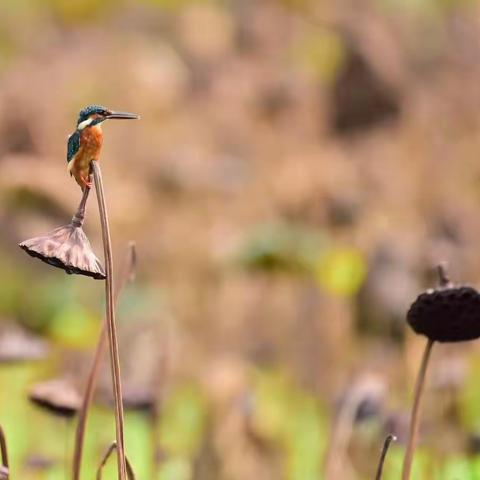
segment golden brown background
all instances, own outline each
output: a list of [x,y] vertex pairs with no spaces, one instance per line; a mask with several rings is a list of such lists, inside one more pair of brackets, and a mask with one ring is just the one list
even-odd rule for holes
[[[161,400],[160,429],[142,412],[127,413],[127,449],[140,478],[183,480],[322,479],[337,420],[355,395],[362,396],[355,423],[347,422],[346,443],[333,454],[343,459],[338,479],[372,479],[384,434],[393,429],[399,437],[386,466],[385,479],[398,478],[415,370],[424,340],[406,331],[405,312],[422,288],[435,286],[434,265],[447,259],[454,281],[476,284],[480,276],[480,193],[480,4],[473,0],[275,0],[190,1],[186,0],[1,0],[0,11],[0,325],[4,334],[20,326],[49,341],[51,354],[46,362],[0,366],[0,418],[9,439],[15,478],[64,478],[65,451],[71,452],[73,426],[65,429],[26,402],[26,392],[35,381],[58,376],[71,378],[82,388],[102,317],[102,284],[86,278],[72,278],[24,255],[16,243],[68,222],[80,198],[80,190],[66,172],[66,141],[81,107],[93,103],[141,114],[140,122],[105,122],[102,161],[117,265],[129,240],[136,240],[139,260],[137,282],[126,291],[118,313],[125,389],[150,394]],[[479,479],[480,357],[475,344],[439,347],[435,352],[426,404],[417,479]],[[103,401],[110,382],[106,368],[95,415],[90,422],[85,476],[92,475],[102,451],[114,435],[111,416]],[[99,256],[102,250],[96,203],[91,200],[85,229]],[[48,459],[53,465],[40,471],[31,458]]]

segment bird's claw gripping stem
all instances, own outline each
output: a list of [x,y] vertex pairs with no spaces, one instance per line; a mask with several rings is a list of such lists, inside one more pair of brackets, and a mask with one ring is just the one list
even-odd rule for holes
[[92,183],[91,181],[87,181],[82,175],[81,180],[84,186],[84,188],[91,189],[92,187]]

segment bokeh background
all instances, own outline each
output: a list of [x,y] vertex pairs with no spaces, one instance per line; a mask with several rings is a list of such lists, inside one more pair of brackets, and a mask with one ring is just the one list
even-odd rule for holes
[[[409,305],[423,289],[435,285],[434,265],[445,259],[455,282],[480,283],[480,114],[480,3],[473,0],[136,0],[1,0],[0,7],[0,418],[8,439],[14,479],[67,479],[75,420],[63,421],[29,403],[28,394],[36,383],[60,377],[82,391],[102,322],[103,284],[90,278],[70,276],[26,256],[16,243],[69,222],[81,193],[66,171],[66,140],[82,107],[94,103],[141,114],[140,122],[106,122],[102,159],[117,267],[132,239],[138,248],[137,280],[125,290],[119,309],[119,331],[125,392],[127,452],[140,479],[182,480],[373,479],[382,440],[389,431],[399,436],[387,459],[384,479],[399,478],[414,378],[425,340],[409,332],[404,318]],[[415,479],[480,479],[480,350],[474,343],[436,347],[428,386]],[[108,367],[105,363],[88,430],[84,476],[92,478],[102,453],[114,437]],[[90,201],[85,229],[99,257],[103,252],[96,203]],[[115,478],[113,461],[104,476]]]

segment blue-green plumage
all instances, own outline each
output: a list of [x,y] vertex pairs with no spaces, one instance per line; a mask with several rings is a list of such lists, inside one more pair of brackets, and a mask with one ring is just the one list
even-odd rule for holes
[[77,125],[86,120],[93,115],[98,115],[104,118],[96,119],[102,121],[112,112],[104,106],[98,105],[90,105],[80,110]]
[[69,163],[73,158],[80,148],[80,137],[81,139],[80,131],[76,130],[75,132],[71,134],[68,138],[67,151],[67,163]]

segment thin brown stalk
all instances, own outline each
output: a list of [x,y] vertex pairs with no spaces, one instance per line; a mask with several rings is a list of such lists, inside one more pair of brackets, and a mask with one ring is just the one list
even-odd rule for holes
[[346,466],[346,451],[353,429],[355,419],[355,415],[363,397],[362,389],[358,388],[354,388],[352,394],[348,396],[339,411],[333,426],[326,455],[324,467],[324,477],[328,480],[339,478],[341,469]]
[[375,480],[381,480],[382,476],[383,468],[387,452],[392,441],[396,441],[396,437],[394,435],[390,434],[389,434],[385,439],[382,450],[375,478]]
[[117,442],[118,476],[119,480],[126,480],[126,467],[124,437],[124,418],[119,356],[115,316],[113,272],[113,259],[109,226],[107,209],[103,184],[100,166],[97,161],[92,161],[91,164],[94,177],[101,223],[105,262],[106,278],[106,314],[110,352],[112,382],[115,404],[116,442]]
[[[76,212],[72,219],[72,224],[73,224],[78,227],[82,227],[85,217],[86,204],[88,199],[91,188],[90,187],[86,187],[83,191],[82,197]],[[91,180],[91,175],[90,177],[90,182]]]
[[[108,448],[105,453],[98,467],[96,476],[96,480],[102,480],[102,475],[103,469],[114,450],[118,451],[116,442],[112,442],[112,443]],[[127,470],[128,480],[135,480],[135,475],[132,467],[127,457],[126,459],[126,464]]]
[[[83,451],[86,426],[89,411],[95,390],[99,372],[107,341],[107,330],[108,328],[106,318],[103,323],[101,332],[96,347],[93,361],[87,380],[81,408],[79,414],[75,435],[74,453],[73,462],[73,480],[80,480],[81,468],[81,462]],[[132,281],[135,275],[136,261],[136,251],[134,242],[130,242],[127,255],[117,287],[114,293],[114,304],[116,305],[120,295],[127,282]]]
[[2,463],[4,467],[9,468],[8,454],[7,445],[5,434],[3,429],[0,425],[0,452],[1,450]]
[[80,480],[81,462],[83,451],[85,433],[89,410],[92,402],[96,382],[106,344],[107,336],[107,327],[106,322],[104,322],[96,348],[92,365],[88,376],[81,408],[77,424],[75,435],[75,439],[73,465],[73,480]]
[[434,341],[430,339],[428,339],[424,352],[415,386],[414,397],[414,401],[412,409],[409,434],[403,466],[402,475],[402,480],[409,480],[412,466],[414,453],[417,441],[419,425],[420,410],[429,362]]
[[441,262],[437,267],[438,280],[439,286],[444,288],[453,286],[453,285],[449,277],[447,270],[447,266],[446,262]]

